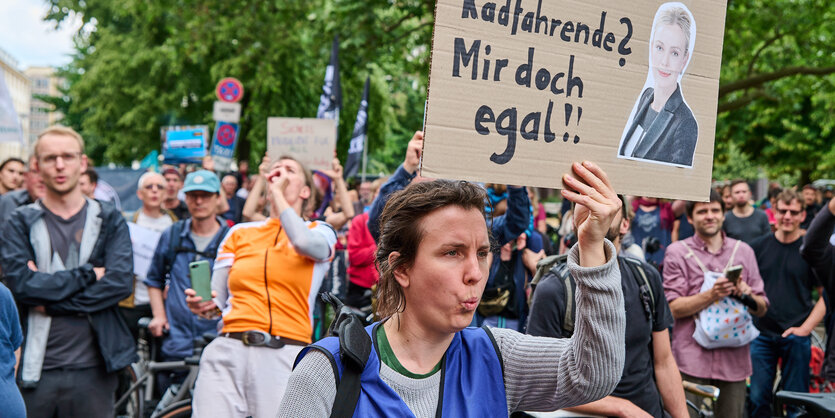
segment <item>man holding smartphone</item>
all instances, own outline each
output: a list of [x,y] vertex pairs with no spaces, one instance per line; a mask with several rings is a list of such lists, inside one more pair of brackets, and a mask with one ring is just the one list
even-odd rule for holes
[[[160,337],[166,331],[170,332],[162,342],[163,361],[181,360],[193,354],[193,340],[208,332],[216,332],[217,319],[205,319],[192,314],[185,301],[184,290],[192,287],[192,281],[190,264],[194,262],[205,262],[210,272],[219,246],[229,228],[224,220],[216,216],[216,209],[220,196],[220,181],[212,171],[200,170],[187,175],[183,189],[190,217],[175,223],[163,232],[158,244],[145,281],[148,289],[153,318],[148,328],[153,336]],[[160,387],[163,392],[171,383],[180,383],[187,373],[179,372],[168,376],[160,375]],[[168,286],[167,299],[163,290]]]
[[[664,292],[674,319],[672,346],[674,356],[684,379],[694,383],[715,385],[721,390],[714,410],[715,416],[734,418],[743,416],[746,393],[746,379],[752,372],[749,344],[735,347],[706,348],[699,344],[693,336],[695,329],[695,317],[703,310],[724,298],[733,295],[741,298],[747,294],[755,303],[756,309],[748,308],[752,316],[764,316],[768,303],[753,250],[745,243],[726,236],[722,231],[724,216],[724,205],[720,197],[715,191],[711,191],[709,202],[687,202],[686,207],[687,216],[695,231],[695,236],[671,244],[665,254],[663,274]],[[739,281],[736,285],[723,276],[728,267],[740,265],[744,268]],[[701,291],[704,280],[719,276],[712,287]]]
[[[810,375],[809,364],[811,357],[811,332],[822,319],[826,312],[824,298],[820,297],[816,304],[812,298],[812,291],[817,289],[822,296],[822,290],[810,267],[800,254],[803,232],[800,227],[806,216],[803,199],[790,188],[779,193],[774,207],[777,229],[775,233],[756,239],[752,244],[772,307],[764,317],[753,319],[761,334],[751,344],[751,357],[754,368],[750,388],[750,417],[771,417],[772,391],[778,361],[782,361],[781,374],[782,388],[789,391],[808,392]],[[790,407],[788,416],[795,416],[799,412]]]

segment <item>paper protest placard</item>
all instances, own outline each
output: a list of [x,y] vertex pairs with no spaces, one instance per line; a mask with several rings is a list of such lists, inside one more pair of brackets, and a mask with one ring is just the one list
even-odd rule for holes
[[161,236],[161,233],[138,225],[132,222],[128,222],[129,231],[131,239],[133,251],[134,269],[134,274],[141,277],[145,277],[150,267],[156,247]]
[[641,1],[628,2],[551,0],[437,0],[422,170],[424,176],[557,188],[561,188],[561,173],[570,172],[570,162],[592,160],[604,168],[618,193],[705,201],[710,186],[726,0],[711,0],[675,2]]
[[334,154],[336,142],[336,121],[328,119],[269,117],[267,124],[267,149],[269,157],[274,161],[281,156],[292,156],[311,170],[330,170]]

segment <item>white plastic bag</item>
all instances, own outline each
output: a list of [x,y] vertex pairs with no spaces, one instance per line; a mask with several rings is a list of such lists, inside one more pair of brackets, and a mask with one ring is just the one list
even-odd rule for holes
[[[712,349],[726,347],[740,347],[748,344],[760,335],[759,331],[752,322],[752,318],[743,304],[739,301],[730,297],[725,297],[700,312],[696,320],[696,328],[693,335],[698,344],[707,349]],[[711,288],[717,279],[721,277],[721,273],[706,272],[701,290],[703,292]]]

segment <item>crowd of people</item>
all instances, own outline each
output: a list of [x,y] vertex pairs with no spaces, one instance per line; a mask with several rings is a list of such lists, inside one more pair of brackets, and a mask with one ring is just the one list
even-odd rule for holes
[[[208,333],[217,335],[202,353],[192,404],[195,416],[336,416],[336,412],[359,416],[500,416],[561,409],[602,416],[689,416],[686,400],[699,400],[683,390],[682,380],[716,386],[721,390],[713,412],[720,417],[768,417],[783,413],[772,409],[772,394],[778,366],[784,390],[809,391],[812,332],[827,315],[826,297],[833,292],[835,204],[825,190],[772,186],[763,202],[753,202],[749,183],[737,179],[710,191],[709,202],[689,202],[617,195],[601,168],[590,162],[575,163],[565,176],[559,225],[549,220],[537,190],[519,185],[482,184],[422,178],[418,173],[424,136],[418,131],[408,145],[404,161],[391,176],[348,186],[337,158],[329,170],[312,172],[293,157],[264,158],[253,175],[244,160],[235,172],[217,173],[210,159],[196,167],[167,166],[141,175],[135,188],[142,207],[129,214],[95,197],[98,178],[85,155],[83,138],[69,127],[53,126],[38,137],[28,162],[11,157],[0,165],[0,401],[2,417],[112,416],[119,373],[136,360],[140,318],[152,318],[146,330],[161,341],[159,354],[164,361],[184,360],[193,354],[193,341]],[[325,337],[328,315],[318,295],[331,292],[356,312],[373,311],[376,321],[363,330]],[[193,272],[198,265],[209,268],[211,297],[200,296]],[[185,371],[157,375],[160,392],[184,380]],[[835,349],[822,375],[835,382]]]

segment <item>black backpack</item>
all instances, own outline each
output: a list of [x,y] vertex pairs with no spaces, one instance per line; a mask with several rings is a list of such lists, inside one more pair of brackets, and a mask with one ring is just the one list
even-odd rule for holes
[[[564,283],[565,293],[565,312],[562,322],[563,331],[568,335],[572,335],[574,330],[576,309],[574,305],[576,289],[576,284],[567,267],[567,254],[548,256],[538,262],[536,273],[531,283],[532,288],[530,300],[532,300],[535,289],[538,283],[543,280],[560,280]],[[646,271],[641,261],[628,257],[618,256],[619,268],[628,268],[631,272],[638,285],[644,309],[651,321],[656,315],[655,296],[650,285]]]

